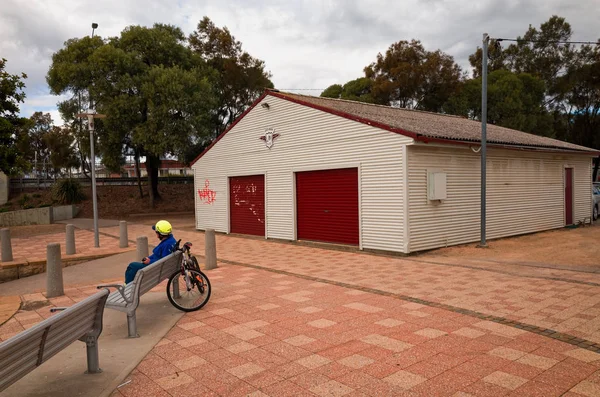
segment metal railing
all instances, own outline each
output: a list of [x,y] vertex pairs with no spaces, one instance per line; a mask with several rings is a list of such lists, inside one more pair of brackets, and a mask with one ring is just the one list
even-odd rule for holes
[[[54,183],[54,179],[50,179],[18,178],[10,178],[10,189],[29,189],[38,188],[42,189],[51,187]],[[115,177],[113,178],[96,178],[96,182],[97,186],[109,185],[118,186],[137,185],[137,177]],[[194,180],[193,176],[178,176],[172,175],[170,176],[166,176],[158,177],[158,184],[193,184]],[[91,179],[85,178],[73,178],[76,180],[83,186],[91,186]],[[147,176],[141,179],[142,185],[147,185],[148,183]]]

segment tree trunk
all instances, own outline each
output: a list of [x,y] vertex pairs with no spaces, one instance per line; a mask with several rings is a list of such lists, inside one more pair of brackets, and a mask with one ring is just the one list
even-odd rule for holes
[[140,199],[144,197],[141,181],[141,180],[140,157],[139,152],[136,148],[134,157],[135,161],[135,169],[137,180],[140,195]]
[[152,155],[146,154],[146,169],[148,174],[148,178],[150,202],[151,207],[154,208],[157,201],[159,201],[161,198],[158,191],[158,174],[160,163],[159,157]]

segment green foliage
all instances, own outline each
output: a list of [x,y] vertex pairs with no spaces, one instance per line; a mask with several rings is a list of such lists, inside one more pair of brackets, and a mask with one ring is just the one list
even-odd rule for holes
[[419,40],[400,41],[391,45],[385,54],[378,54],[376,61],[365,68],[365,76],[373,81],[371,93],[376,103],[438,112],[448,100],[457,90],[463,78],[463,73],[452,57],[439,50],[432,52],[425,49]]
[[27,76],[23,73],[20,75],[12,75],[5,71],[7,60],[3,58],[0,61],[0,170],[8,175],[15,175],[27,170],[30,166],[17,146],[23,138],[23,128],[26,123],[26,119],[19,117],[19,103],[23,102],[25,98],[25,93],[23,92],[25,85],[23,81]]
[[[573,32],[570,24],[564,18],[554,15],[538,28],[530,26],[517,42],[508,45],[491,41],[489,51],[490,59],[489,66],[490,76],[502,70],[512,72],[512,77],[506,74],[498,75],[503,77],[488,86],[489,96],[488,114],[492,113],[491,120],[498,124],[520,129],[590,147],[600,149],[600,49],[596,46],[558,43],[571,40]],[[468,86],[480,84],[475,81],[466,83],[461,92],[452,98],[444,107],[445,111],[456,114],[475,113],[475,100],[469,100],[463,92],[469,90]],[[481,50],[479,47],[476,52],[469,57],[475,78],[479,78],[481,69]]]
[[[524,131],[542,134],[547,133],[547,118],[542,105],[545,89],[543,81],[538,78],[526,73],[516,74],[503,69],[489,73],[488,80],[488,123]],[[479,120],[481,113],[481,78],[468,80],[464,83],[458,93],[452,96],[444,106],[445,112]]]
[[338,84],[333,85],[324,90],[321,96],[325,97],[370,103],[376,102],[371,93],[373,83],[370,79],[363,77],[348,82],[342,86]]
[[30,198],[31,197],[27,194],[23,194],[19,199],[17,202],[21,208],[25,209],[27,208],[31,208],[31,205],[29,204]]
[[340,98],[342,93],[343,89],[342,85],[338,84],[333,84],[325,89],[321,94],[320,96],[322,97],[331,98]]
[[189,37],[190,48],[197,54],[212,68],[217,71],[213,79],[216,97],[215,109],[211,121],[215,133],[214,137],[218,136],[260,96],[266,88],[273,88],[273,84],[270,80],[271,74],[265,70],[264,61],[253,57],[248,53],[242,50],[242,43],[234,38],[227,27],[219,28],[206,16],[198,24],[196,29]]
[[186,37],[180,29],[170,25],[156,24],[152,27],[131,26],[122,31],[121,35],[105,42],[97,37],[93,42],[88,38],[68,40],[65,47],[55,54],[47,79],[54,94],[75,93],[69,103],[63,103],[62,110],[69,113],[76,111],[80,101],[74,97],[90,86],[90,92],[99,113],[107,114],[107,118],[95,123],[98,141],[96,147],[106,166],[113,171],[118,170],[123,163],[125,151],[134,151],[147,158],[148,173],[151,186],[151,201],[159,196],[156,182],[158,159],[167,154],[183,157],[190,146],[207,138],[212,132],[211,120],[215,112],[215,71],[186,45]]
[[59,203],[64,204],[76,204],[80,202],[85,199],[85,196],[81,184],[77,181],[73,179],[63,179],[59,180],[52,185],[52,195],[54,200]]

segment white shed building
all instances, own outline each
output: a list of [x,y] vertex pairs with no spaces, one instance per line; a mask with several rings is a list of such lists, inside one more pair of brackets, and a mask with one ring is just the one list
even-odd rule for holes
[[[196,227],[201,230],[212,228],[218,232],[257,235],[272,239],[317,241],[357,246],[361,249],[380,250],[406,253],[478,241],[480,236],[480,123],[459,117],[332,99],[292,94],[268,90],[223,134],[195,160],[192,166],[196,189]],[[598,153],[588,148],[501,127],[488,125],[487,195],[487,237],[491,239],[564,227],[590,217],[592,212],[592,157]]]

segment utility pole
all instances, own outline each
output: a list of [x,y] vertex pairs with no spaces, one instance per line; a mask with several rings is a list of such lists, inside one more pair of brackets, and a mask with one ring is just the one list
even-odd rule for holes
[[[78,114],[77,117],[86,118],[88,119],[88,125],[90,141],[90,157],[92,180],[92,190],[94,225],[94,235],[95,247],[98,249],[99,245],[98,212],[97,204],[96,187],[95,162],[94,141],[94,118],[102,118],[107,116],[101,114],[97,114],[93,107],[92,99],[90,93],[90,106],[85,113]],[[98,27],[98,23],[92,23],[92,39],[94,35],[94,30]]]
[[487,108],[487,92],[488,58],[488,51],[489,37],[487,33],[483,33],[482,60],[482,104],[481,123],[482,127],[481,146],[481,206],[480,210],[481,230],[481,239],[479,247],[487,247],[486,236],[486,160]]

